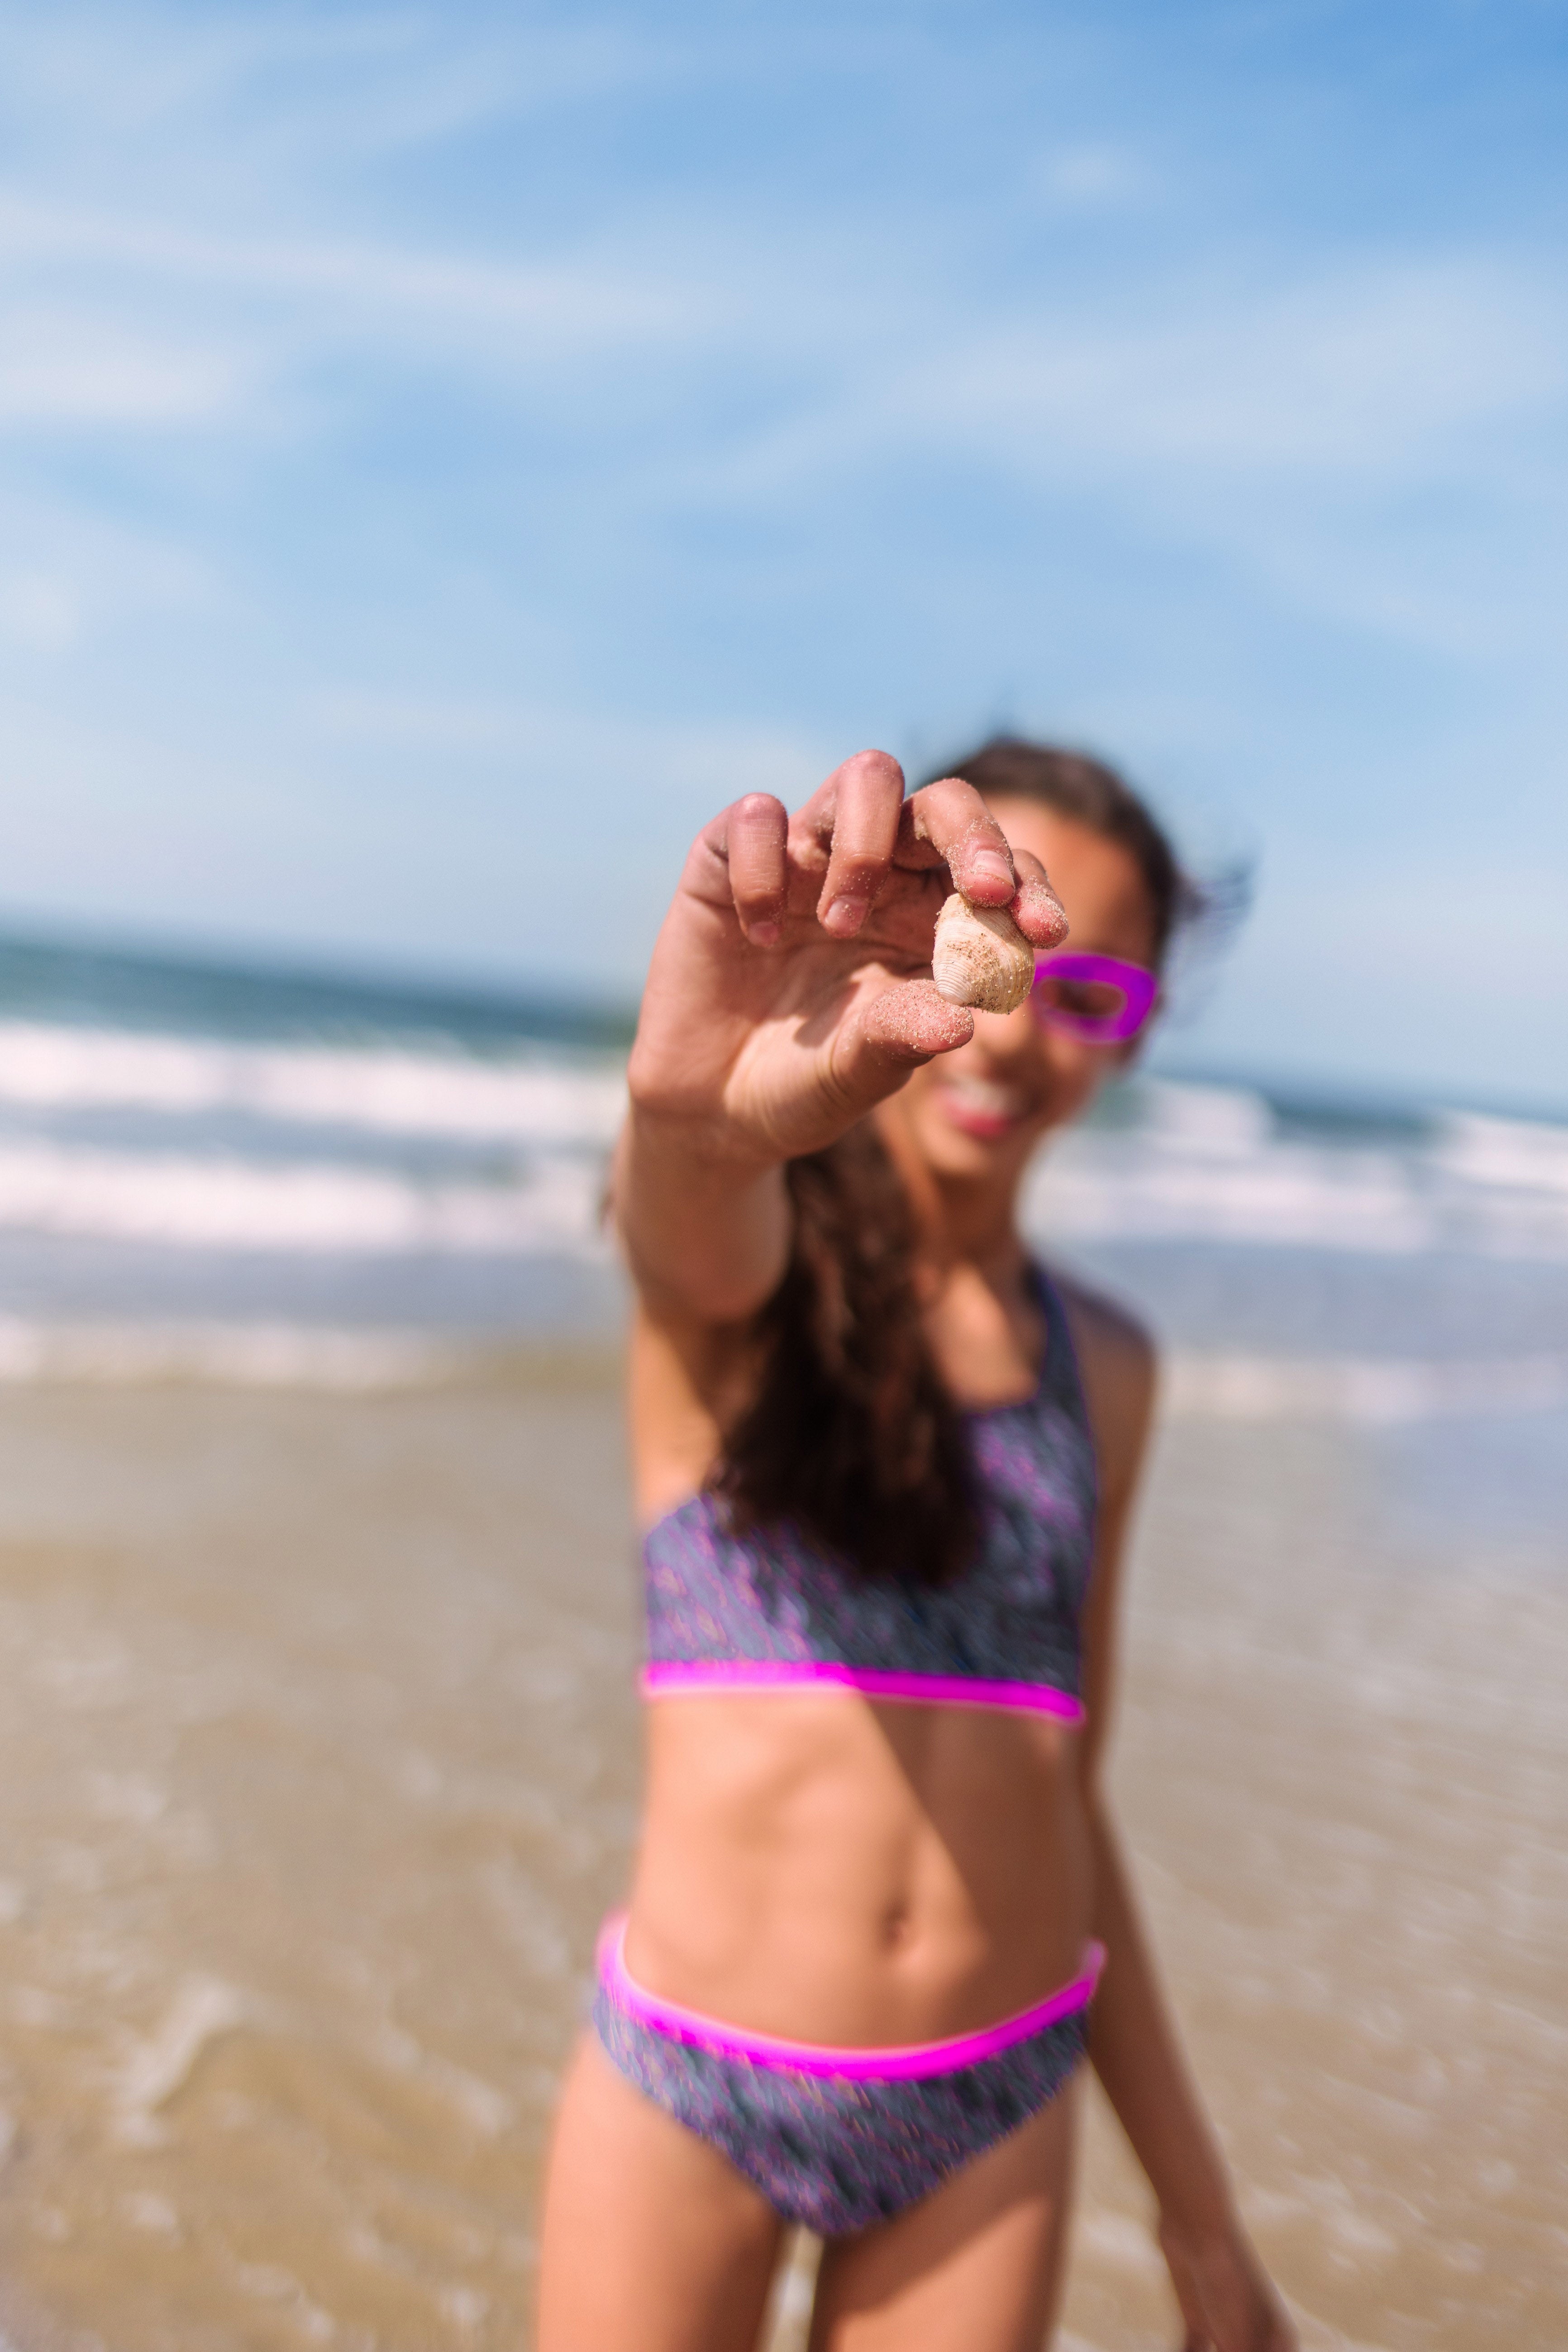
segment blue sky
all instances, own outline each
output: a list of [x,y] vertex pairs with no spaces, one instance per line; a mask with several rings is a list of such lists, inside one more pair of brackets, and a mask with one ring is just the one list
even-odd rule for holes
[[172,5],[79,6],[0,5],[0,909],[23,919],[522,976],[613,992],[633,987],[686,838],[713,806],[757,783],[797,799],[845,751],[875,741],[923,766],[1000,722],[1089,744],[1124,761],[1205,858],[1256,855],[1257,908],[1222,981],[1163,1052],[1190,1066],[1568,1106],[1568,10],[1552,5],[997,5],[574,8]]

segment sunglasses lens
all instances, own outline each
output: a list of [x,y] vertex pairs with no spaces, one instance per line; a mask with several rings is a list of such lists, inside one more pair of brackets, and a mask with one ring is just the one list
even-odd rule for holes
[[1127,1006],[1127,992],[1110,982],[1063,978],[1047,971],[1037,979],[1034,1000],[1042,1016],[1085,1037],[1111,1037],[1121,1033]]

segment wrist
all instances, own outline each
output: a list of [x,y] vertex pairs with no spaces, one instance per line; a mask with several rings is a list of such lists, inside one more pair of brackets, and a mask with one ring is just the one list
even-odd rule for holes
[[1162,2236],[1176,2238],[1187,2248],[1232,2242],[1242,2233],[1239,2218],[1224,2176],[1217,2176],[1184,2184],[1178,2191],[1159,2198],[1159,2229]]
[[684,1180],[744,1189],[784,1167],[785,1155],[773,1149],[760,1147],[722,1113],[708,1108],[688,1110],[640,1097],[634,1087],[621,1150],[645,1167],[677,1170]]

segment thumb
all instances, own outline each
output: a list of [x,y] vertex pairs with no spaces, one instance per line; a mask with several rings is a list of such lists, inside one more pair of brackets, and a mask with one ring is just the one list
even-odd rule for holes
[[916,1067],[968,1042],[973,1033],[973,1015],[968,1008],[951,1004],[939,995],[931,979],[921,978],[895,984],[857,1006],[834,1045],[832,1076],[853,1117],[858,1117],[897,1089]]

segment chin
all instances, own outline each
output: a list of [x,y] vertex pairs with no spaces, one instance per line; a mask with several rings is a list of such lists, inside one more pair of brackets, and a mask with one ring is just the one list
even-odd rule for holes
[[916,1136],[921,1157],[934,1175],[963,1179],[984,1179],[1001,1164],[1003,1156],[998,1147],[948,1131],[932,1132],[932,1126],[922,1126]]

